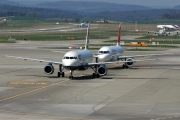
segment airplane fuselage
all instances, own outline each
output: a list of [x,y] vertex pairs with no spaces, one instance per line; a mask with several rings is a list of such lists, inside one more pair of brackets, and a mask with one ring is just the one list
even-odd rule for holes
[[62,60],[62,65],[63,65],[65,69],[70,70],[86,70],[88,67],[85,66],[89,64],[88,63],[92,62],[93,58],[93,55],[91,51],[87,50],[76,50],[74,51],[70,51],[65,54]]
[[105,46],[101,48],[98,52],[98,58],[101,62],[116,61],[118,60],[119,56],[121,56],[124,50],[121,46]]

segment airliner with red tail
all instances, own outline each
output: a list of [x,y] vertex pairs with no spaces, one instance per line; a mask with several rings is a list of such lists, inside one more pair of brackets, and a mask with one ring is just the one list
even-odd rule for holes
[[98,55],[95,57],[97,57],[99,62],[104,62],[105,64],[118,63],[124,63],[123,66],[123,68],[127,68],[132,67],[135,62],[140,61],[154,60],[158,60],[156,59],[150,59],[136,60],[133,58],[138,57],[142,57],[153,56],[166,55],[164,54],[154,54],[138,55],[126,56],[122,56],[124,50],[120,45],[121,29],[121,25],[120,23],[118,30],[118,35],[117,44],[114,46],[107,46],[101,47],[96,55]]

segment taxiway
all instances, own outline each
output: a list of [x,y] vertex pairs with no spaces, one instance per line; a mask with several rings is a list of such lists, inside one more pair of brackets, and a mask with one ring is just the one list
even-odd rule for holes
[[[56,78],[57,66],[55,66],[55,73],[50,76],[44,74],[43,69],[46,64],[33,61],[25,61],[17,59],[7,58],[2,57],[4,54],[18,56],[60,61],[63,55],[62,53],[55,53],[49,50],[39,49],[38,47],[53,45],[46,42],[21,42],[23,43],[9,44],[1,44],[0,49],[0,120],[57,120],[162,120],[180,120],[180,93],[179,95],[180,87],[180,49],[171,49],[163,52],[171,52],[177,54],[160,56],[158,61],[153,61],[139,62],[135,63],[134,67],[129,69],[122,69],[120,65],[108,65],[109,68],[108,75],[97,79],[92,79],[91,75],[92,71],[91,69],[81,72],[78,71],[74,73],[74,80],[68,80],[69,72],[65,70],[66,78]],[[126,52],[125,55],[155,53],[162,53],[162,51],[158,52],[152,52]]]

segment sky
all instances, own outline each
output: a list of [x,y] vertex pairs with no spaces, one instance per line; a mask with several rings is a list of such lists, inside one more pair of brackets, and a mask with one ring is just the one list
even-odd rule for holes
[[[162,6],[171,7],[175,6],[180,5],[180,0],[68,0],[71,1],[93,1],[104,2],[108,2],[120,4],[129,4],[136,5],[151,6]],[[17,1],[17,2],[21,1],[26,2],[24,1],[31,2],[46,2],[61,1],[68,1],[66,0],[10,0],[13,1]]]

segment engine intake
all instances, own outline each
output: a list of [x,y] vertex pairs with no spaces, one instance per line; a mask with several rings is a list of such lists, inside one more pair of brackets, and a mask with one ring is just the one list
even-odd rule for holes
[[131,67],[133,66],[134,62],[132,58],[128,58],[126,61],[126,66]]
[[100,65],[98,69],[98,74],[101,75],[106,75],[108,70],[106,66],[104,65]]
[[54,73],[54,66],[51,65],[53,64],[49,64],[45,66],[44,70],[45,74],[48,74],[49,75]]

